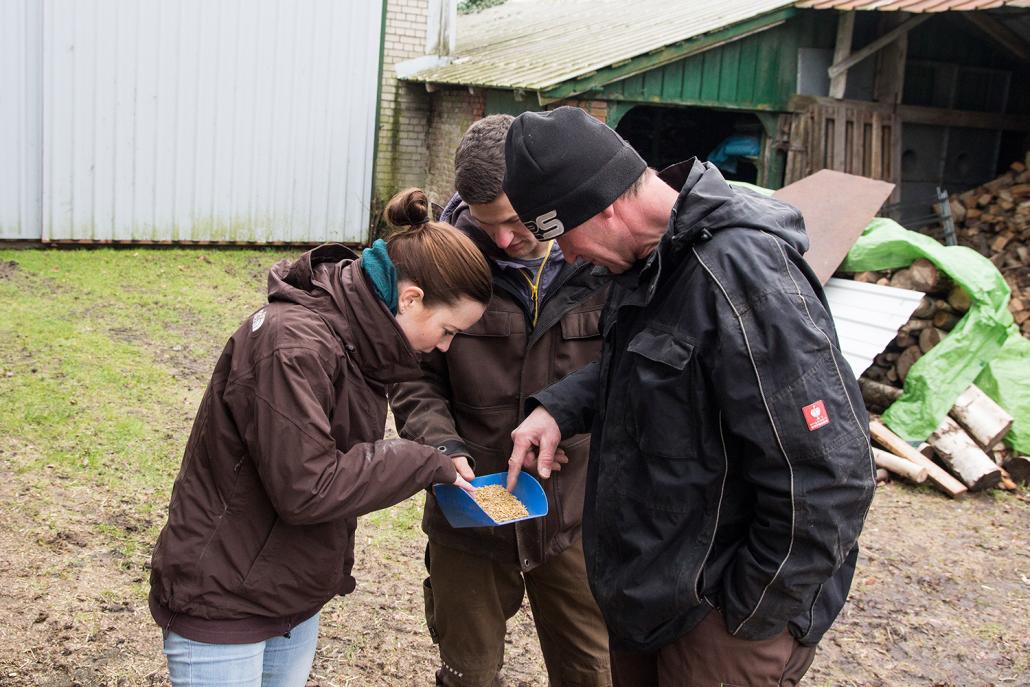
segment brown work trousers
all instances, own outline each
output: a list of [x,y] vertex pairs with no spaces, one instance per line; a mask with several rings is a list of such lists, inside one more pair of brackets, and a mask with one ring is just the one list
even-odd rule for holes
[[729,634],[723,616],[714,608],[697,626],[674,642],[650,653],[612,652],[612,670],[615,687],[794,687],[809,668],[815,656],[815,647],[802,646],[786,631],[771,639],[755,641],[740,639]]
[[449,687],[498,687],[504,684],[499,672],[503,664],[506,623],[521,607],[524,594],[528,595],[551,687],[610,687],[612,683],[610,674],[607,629],[588,586],[581,542],[577,543],[542,565],[524,574],[516,563],[505,565],[430,542],[429,549],[430,576],[425,585],[427,623],[434,640],[439,642],[442,666],[437,673],[437,684]]

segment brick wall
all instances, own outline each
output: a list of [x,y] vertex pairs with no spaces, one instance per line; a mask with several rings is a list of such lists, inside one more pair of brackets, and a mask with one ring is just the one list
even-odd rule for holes
[[[432,201],[443,204],[453,192],[453,155],[461,136],[471,123],[485,115],[485,94],[480,88],[471,93],[466,88],[454,89],[441,89],[431,94],[427,144],[430,158],[425,183],[425,187]],[[583,109],[603,123],[606,122],[608,101],[571,99],[550,105],[548,110],[563,105],[569,105]]]
[[603,100],[590,100],[568,99],[546,107],[553,110],[557,107],[566,105],[580,108],[588,112],[589,114],[603,123],[607,123],[608,106],[608,102]]
[[454,172],[453,163],[455,149],[466,129],[475,121],[483,117],[485,108],[485,96],[480,88],[471,93],[467,88],[441,90],[432,94],[429,123],[428,148],[430,157],[426,182],[426,189],[433,201],[444,204],[454,190]]
[[386,0],[387,9],[384,36],[382,75],[373,213],[381,212],[383,206],[393,193],[407,186],[424,186],[428,167],[427,132],[431,100],[423,85],[405,83],[396,79],[395,70],[396,63],[423,56],[425,46],[428,0]]
[[[453,153],[462,135],[470,124],[485,115],[485,95],[482,89],[448,88],[429,93],[423,85],[400,82],[395,75],[395,64],[424,55],[429,0],[386,0],[386,24],[384,33],[383,62],[373,214],[373,223],[377,222],[384,204],[396,191],[409,186],[417,186],[425,189],[433,201],[443,204],[453,191]],[[580,107],[602,122],[606,122],[608,102],[600,100],[571,99],[551,105],[548,110],[563,104]]]

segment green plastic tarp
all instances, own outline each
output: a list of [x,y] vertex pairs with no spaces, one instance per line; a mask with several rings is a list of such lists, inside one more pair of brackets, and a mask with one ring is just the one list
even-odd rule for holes
[[883,421],[894,431],[909,441],[924,441],[946,416],[959,395],[973,382],[1013,416],[1014,424],[1004,441],[1020,454],[1030,454],[1030,342],[1022,337],[1009,312],[1010,289],[1001,274],[990,261],[971,249],[959,246],[944,246],[931,237],[907,230],[890,219],[876,218],[869,225],[848,254],[840,269],[847,272],[904,268],[919,258],[927,258],[969,294],[973,305],[945,338],[912,366],[905,380],[903,395],[883,413]]

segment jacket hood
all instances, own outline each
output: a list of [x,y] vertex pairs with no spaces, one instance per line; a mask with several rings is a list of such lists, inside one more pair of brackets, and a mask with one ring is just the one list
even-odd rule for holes
[[776,236],[790,245],[801,255],[809,249],[809,242],[801,213],[798,209],[784,202],[743,187],[731,187],[713,164],[692,158],[663,170],[659,176],[670,185],[681,190],[670,219],[669,235],[674,242],[689,245],[704,237],[705,230],[711,234],[726,228],[741,228],[759,230]]
[[471,239],[488,260],[493,268],[497,261],[508,259],[507,255],[491,240],[487,234],[480,230],[472,216],[468,205],[456,192],[448,202],[441,214],[440,220],[450,224]]
[[361,260],[352,250],[340,244],[325,244],[305,253],[295,261],[282,260],[271,269],[268,278],[268,302],[288,302],[302,306],[315,313],[327,323],[341,341],[344,347],[358,362],[367,378],[385,384],[414,379],[421,375],[417,356],[391,313],[374,292],[361,266]]

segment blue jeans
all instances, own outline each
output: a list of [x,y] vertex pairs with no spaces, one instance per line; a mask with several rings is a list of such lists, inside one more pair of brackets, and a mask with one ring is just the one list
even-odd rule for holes
[[289,637],[282,636],[251,644],[211,644],[190,640],[172,632],[167,632],[164,641],[164,653],[167,658],[172,687],[304,687],[312,665],[318,637],[319,613],[290,630]]

